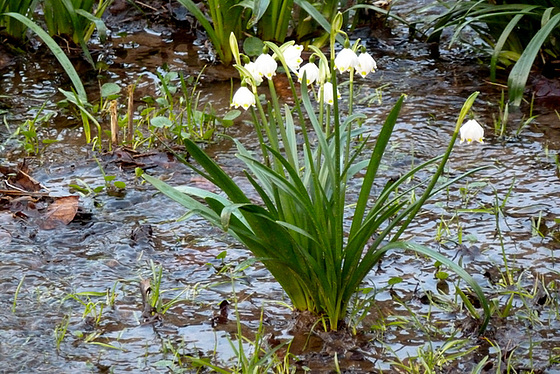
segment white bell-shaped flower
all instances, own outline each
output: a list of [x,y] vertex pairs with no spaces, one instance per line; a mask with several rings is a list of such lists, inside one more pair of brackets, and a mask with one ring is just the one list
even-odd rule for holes
[[251,90],[246,87],[242,86],[236,92],[233,97],[231,105],[237,108],[241,106],[246,110],[250,107],[256,104],[255,96]]
[[337,55],[334,62],[335,64],[335,69],[337,69],[342,73],[358,67],[359,63],[358,58],[355,52],[352,49],[346,48],[340,51]]
[[251,75],[254,81],[257,86],[261,84],[262,82],[262,74],[258,71],[257,66],[254,62],[250,62],[246,64],[245,63],[244,67]]
[[460,135],[460,143],[463,143],[465,140],[469,144],[474,141],[481,143],[483,143],[484,134],[484,130],[480,124],[475,120],[471,119],[461,126],[459,131]]
[[303,66],[299,70],[297,74],[298,78],[298,82],[302,82],[304,74],[305,72],[306,80],[306,85],[309,85],[308,86],[312,84],[318,79],[319,75],[319,69],[316,64],[312,63],[308,63]]
[[358,57],[358,66],[355,70],[364,78],[367,74],[372,73],[377,69],[377,65],[375,60],[374,60],[372,56],[367,53],[361,53]]
[[[333,86],[331,82],[326,82],[323,87],[323,98],[324,102],[330,105],[334,105],[334,93]],[[340,98],[341,96],[337,88],[337,98]]]
[[301,57],[301,54],[303,50],[303,46],[295,44],[287,47],[283,52],[283,56],[288,67],[291,71],[295,72],[299,69],[300,65],[303,61]]
[[265,77],[269,79],[276,75],[277,63],[271,55],[267,54],[262,54],[255,60],[256,70],[260,75]]

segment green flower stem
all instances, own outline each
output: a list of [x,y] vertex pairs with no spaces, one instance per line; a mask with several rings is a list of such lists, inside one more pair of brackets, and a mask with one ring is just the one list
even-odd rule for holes
[[325,133],[328,138],[330,130],[328,126],[328,122],[324,122],[324,116],[325,112],[324,103],[324,85],[322,82],[318,90],[319,115],[319,119],[318,119],[320,124],[325,124]]
[[[279,47],[275,43],[265,42],[265,45],[271,49],[275,54],[278,59],[282,65],[289,83],[294,99],[294,103],[295,107],[300,119],[304,119],[300,101],[296,99],[298,99],[298,95],[295,84],[291,75],[289,67],[288,67]],[[307,136],[307,132],[304,125],[301,130],[304,132],[304,136]]]
[[282,124],[282,120],[278,100],[277,94],[272,80],[270,78],[268,81],[268,86],[271,97],[271,99],[268,103],[268,105],[272,105],[272,109],[273,110],[269,111],[268,125],[271,126],[271,136],[274,136],[274,139],[270,139],[270,141],[274,150],[279,151],[278,134],[278,124]]
[[348,116],[352,115],[353,109],[353,93],[354,77],[355,69],[351,68],[349,72],[349,89],[348,108]]
[[[334,233],[333,231],[334,243],[334,247],[332,251],[334,264],[342,262],[343,242],[344,235],[343,230],[344,209],[346,185],[346,180],[342,179],[341,170],[340,118],[338,103],[337,86],[336,74],[334,70],[334,47],[331,47],[331,80],[333,88],[333,114],[334,136],[334,142],[335,148],[334,155],[335,181],[333,181],[333,193],[332,200]],[[331,321],[331,324],[337,322]]]
[[271,143],[273,148],[276,149],[277,147],[278,146],[274,144],[278,141],[277,140],[273,135],[272,129],[261,103],[257,99],[257,106],[259,110],[259,113],[261,117],[261,121],[263,125],[264,130],[269,142]]
[[[355,68],[351,68],[349,74],[349,88],[348,111],[348,116],[351,116],[353,112],[353,94],[354,78]],[[349,123],[348,135],[346,140],[346,144],[344,160],[344,165],[346,165],[349,159],[351,146],[350,147],[351,140],[351,136],[350,136],[352,129]]]
[[[264,126],[264,132],[272,145],[273,149],[278,149],[277,137],[272,133],[268,119],[261,102],[260,103],[259,96],[257,91],[257,87],[252,86],[252,90],[256,100],[255,100],[259,115],[260,115],[260,122],[255,114],[254,118],[254,122],[259,134],[259,141],[264,141],[260,144],[264,159],[267,165],[271,167],[271,161],[270,156],[265,144],[264,139],[262,135]],[[261,128],[260,123],[264,124]]]
[[[294,103],[298,117],[300,122],[302,135],[304,140],[304,144],[311,144],[308,133],[303,113],[302,108],[298,95],[295,84],[287,66],[285,60],[281,54],[280,60],[286,72],[291,89],[294,99]],[[318,178],[315,166],[313,163],[310,163],[311,173],[316,180],[316,184],[318,185]],[[309,160],[312,160],[313,158],[311,147],[305,147],[304,151],[305,151]],[[300,90],[307,90],[308,87],[304,78],[304,84],[301,85]],[[274,45],[275,49],[277,47]],[[320,166],[318,164],[317,168]]]
[[[280,136],[283,141],[284,151],[286,154],[288,160],[293,166],[297,159],[297,155],[293,155],[290,148],[287,143],[287,136],[285,127],[283,122],[282,115],[277,94],[272,80],[268,80],[269,89],[271,97],[272,111],[269,117],[268,125],[274,126],[270,130],[269,141],[275,151],[280,153],[280,147],[278,139],[278,132],[280,132]],[[292,205],[285,195],[280,193],[277,187],[275,187],[275,196],[277,203],[280,220],[288,222],[294,222],[294,214],[298,214],[291,209]],[[284,175],[283,167],[280,162],[274,162],[273,167],[279,175]]]
[[328,105],[326,105],[324,109],[325,113],[325,127],[326,131],[325,132],[327,137],[331,136],[331,134],[334,129],[333,127],[331,130],[331,107]]
[[[270,166],[270,161],[268,151],[266,148],[262,131],[262,127],[260,126],[260,122],[257,116],[256,110],[252,107],[251,110],[251,114],[259,142],[265,165]],[[262,110],[262,106],[260,109]]]
[[416,201],[415,206],[407,218],[390,241],[396,241],[404,231],[430,196],[440,176],[442,175],[450,155],[453,149],[457,138],[459,134],[459,131],[465,117],[472,106],[479,93],[478,91],[470,95],[468,99],[465,102],[462,108],[459,116],[457,120],[455,129],[452,136],[446,151],[435,173],[426,189],[418,201]]
[[[333,18],[330,39],[330,70],[333,93],[333,107],[334,143],[335,147],[334,156],[334,166],[335,170],[334,174],[332,204],[333,214],[333,237],[332,260],[335,269],[340,269],[342,263],[344,247],[343,241],[344,237],[343,229],[344,225],[344,211],[346,184],[346,179],[341,177],[341,169],[340,117],[337,92],[338,92],[335,68],[335,43],[336,35],[341,31],[342,23],[342,15],[339,13]],[[340,313],[345,313],[335,308],[339,312],[329,311],[334,316],[330,316],[329,321],[332,329],[336,330]],[[342,274],[338,271],[336,275],[335,286],[341,287]],[[340,300],[339,292],[332,296],[337,300],[336,306]]]

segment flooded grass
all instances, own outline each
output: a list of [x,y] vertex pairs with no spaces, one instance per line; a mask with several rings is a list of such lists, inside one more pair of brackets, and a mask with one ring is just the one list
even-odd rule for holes
[[[497,166],[460,183],[426,204],[405,238],[438,250],[463,265],[484,289],[492,303],[493,317],[486,335],[478,337],[475,313],[480,312],[464,286],[437,264],[411,254],[390,253],[366,281],[350,315],[350,330],[332,334],[323,333],[303,316],[295,316],[281,288],[258,262],[253,263],[248,252],[232,239],[197,217],[177,223],[184,210],[141,182],[120,156],[91,153],[78,124],[59,115],[38,129],[39,139],[58,139],[29,161],[29,174],[42,185],[51,197],[67,196],[78,179],[98,192],[80,194],[78,211],[73,222],[47,231],[40,226],[48,206],[42,196],[1,197],[0,224],[0,302],[0,361],[5,372],[203,372],[207,362],[222,368],[236,367],[242,350],[249,361],[256,349],[277,350],[262,363],[289,372],[426,372],[426,366],[435,372],[560,372],[559,297],[558,251],[560,247],[560,224],[558,151],[560,147],[560,120],[547,107],[535,105],[538,117],[515,137],[492,137],[493,119],[499,111],[500,92],[484,83],[485,73],[477,63],[446,52],[439,61],[427,59],[428,50],[396,38],[384,42],[377,52],[379,73],[362,84],[360,111],[368,115],[365,125],[375,132],[400,93],[409,94],[384,165],[387,175],[396,175],[442,152],[464,99],[474,90],[483,91],[476,103],[476,114],[488,134],[485,144],[469,148],[457,146],[448,165],[448,177],[484,163]],[[109,77],[123,87],[145,74],[137,88],[152,96],[158,68],[167,63],[170,70],[194,74],[193,66],[200,68],[196,48],[178,46],[146,32],[123,40]],[[38,112],[27,108],[49,102],[45,109],[55,111],[56,89],[62,79],[48,63],[24,60],[9,68],[0,83],[11,98],[10,130]],[[204,184],[165,152],[154,152],[139,160],[150,167],[150,172],[175,184]],[[216,107],[228,107],[230,83],[205,83],[217,75],[206,69],[209,79],[203,78],[204,99]],[[227,170],[241,174],[229,141],[220,139],[206,148]],[[250,146],[256,146],[250,128],[242,123],[224,131]],[[1,163],[14,167],[26,154],[6,143]],[[111,175],[126,185],[121,194],[109,194],[104,176]],[[522,121],[522,113],[512,113],[508,122],[512,133]],[[473,310],[457,295],[457,286],[473,304]],[[150,278],[150,295],[139,285]],[[3,128],[2,141],[11,135]]]

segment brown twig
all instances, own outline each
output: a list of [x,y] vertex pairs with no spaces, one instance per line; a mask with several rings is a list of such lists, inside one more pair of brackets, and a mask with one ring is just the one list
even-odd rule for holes
[[133,139],[133,110],[134,88],[134,84],[133,86],[132,84],[128,86],[128,95],[127,116],[128,123],[127,130],[127,139],[128,143],[132,145]]
[[112,100],[110,104],[111,126],[111,140],[112,144],[117,145],[118,143],[118,125],[117,104],[117,100]]

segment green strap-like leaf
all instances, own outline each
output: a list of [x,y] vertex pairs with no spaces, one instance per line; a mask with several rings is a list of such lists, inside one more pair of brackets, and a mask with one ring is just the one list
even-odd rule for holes
[[251,175],[246,171],[243,172],[253,187],[257,192],[263,201],[265,205],[268,210],[274,217],[278,217],[278,212],[273,202],[266,192],[257,182],[252,175]]
[[495,45],[491,59],[490,68],[490,78],[493,83],[495,81],[496,69],[498,58],[505,44],[511,33],[523,16],[530,12],[534,7],[531,7],[515,15],[512,19],[504,29],[498,40]]
[[199,147],[196,143],[189,139],[184,139],[184,144],[187,151],[193,159],[197,161],[205,170],[208,174],[204,176],[210,181],[224,191],[233,202],[238,203],[248,203],[250,201],[236,183],[224,172],[222,168],[218,165],[203,151]]
[[270,2],[270,0],[253,0],[252,16],[248,22],[247,27],[248,29],[253,27],[257,24],[264,14],[269,6]]
[[219,226],[220,222],[219,216],[212,210],[203,204],[189,196],[155,177],[146,174],[142,174],[142,177],[160,191],[173,200],[179,203],[190,210],[195,210],[201,213],[202,216],[217,226]]
[[523,96],[523,92],[531,69],[537,55],[543,43],[547,40],[549,36],[556,27],[560,21],[560,13],[558,13],[549,20],[534,36],[529,43],[511,71],[508,78],[508,85],[509,101],[515,106],[520,106]]
[[383,155],[386,147],[391,136],[403,103],[406,96],[402,94],[388,116],[377,139],[363,182],[352,221],[350,232],[351,237],[359,228],[362,222],[369,198],[370,193]]
[[[329,22],[311,3],[306,0],[294,0],[294,3],[300,7],[314,19],[326,32],[330,34],[331,30],[331,26]],[[336,39],[339,43],[344,44],[344,39],[341,34],[336,34]]]
[[413,251],[429,257],[445,265],[465,281],[473,290],[476,294],[483,308],[485,316],[479,329],[479,333],[482,334],[486,329],[490,319],[491,315],[490,307],[487,299],[483,291],[476,281],[460,266],[441,254],[423,246],[417,244],[405,242],[391,243],[386,247],[395,248],[400,248]]
[[[199,188],[194,187],[190,186],[180,185],[182,186],[171,187],[176,190],[185,194],[203,199],[211,198],[221,202],[225,206],[226,206],[232,203],[224,197],[215,193]],[[244,221],[243,215],[237,212],[236,216],[242,221],[243,221],[246,226],[248,226],[248,223]]]
[[[479,329],[479,333],[481,334],[485,331],[491,316],[490,306],[486,297],[483,291],[476,281],[461,267],[443,255],[426,247],[414,243],[406,242],[393,242],[375,251],[375,256],[374,263],[378,262],[380,258],[384,256],[386,252],[392,249],[410,250],[426,256],[443,264],[464,280],[474,291],[482,305],[484,312],[484,318]],[[363,278],[362,274],[367,274],[371,268],[369,264],[365,264],[361,263],[358,271],[358,275],[348,282],[348,293],[350,289],[354,289],[359,286]],[[346,296],[349,297],[350,293]]]
[[221,61],[228,63],[225,59],[221,47],[221,41],[215,31],[211,23],[207,20],[205,15],[202,12],[192,0],[176,0],[188,9],[202,26],[205,30],[212,43],[215,47],[215,49],[218,54]]
[[100,39],[103,43],[106,39],[107,35],[107,28],[105,24],[102,19],[82,9],[76,9],[75,11],[78,15],[82,16],[90,21],[95,24]]

